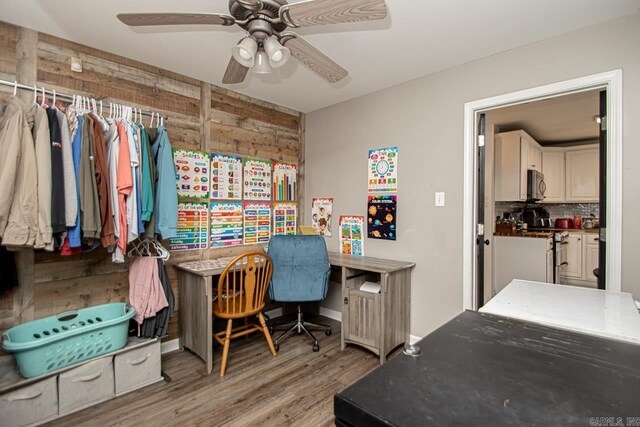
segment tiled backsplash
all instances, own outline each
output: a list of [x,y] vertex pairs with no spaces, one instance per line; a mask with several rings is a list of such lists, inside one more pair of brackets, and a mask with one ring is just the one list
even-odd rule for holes
[[[575,215],[580,215],[584,218],[592,216],[597,218],[599,215],[599,203],[568,203],[548,204],[529,204],[529,206],[537,206],[545,208],[549,213],[552,220],[563,217],[567,217],[571,218]],[[525,205],[525,203],[512,202],[495,202],[495,216],[502,216],[502,212],[521,212]]]

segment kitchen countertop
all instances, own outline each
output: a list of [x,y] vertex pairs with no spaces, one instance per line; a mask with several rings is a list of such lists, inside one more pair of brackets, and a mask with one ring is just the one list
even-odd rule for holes
[[538,232],[542,231],[555,232],[565,232],[563,231],[578,233],[578,232],[591,233],[599,233],[599,228],[586,229],[564,228],[533,228],[529,231],[534,231]]
[[519,233],[517,232],[495,232],[493,236],[521,237],[538,238],[553,238],[554,233],[549,231],[524,231]]

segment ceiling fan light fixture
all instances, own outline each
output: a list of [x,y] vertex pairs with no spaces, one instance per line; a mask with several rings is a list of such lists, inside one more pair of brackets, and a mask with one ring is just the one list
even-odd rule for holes
[[258,47],[257,42],[251,37],[244,37],[237,45],[232,48],[232,54],[235,60],[242,65],[246,67],[252,67],[255,62],[255,58]]
[[271,36],[264,41],[264,49],[268,57],[269,63],[272,68],[277,68],[281,67],[286,64],[290,57],[290,53],[289,49],[281,45],[275,36]]
[[254,73],[261,74],[269,74],[272,70],[266,52],[261,50],[256,53],[255,58],[255,63],[251,69]]

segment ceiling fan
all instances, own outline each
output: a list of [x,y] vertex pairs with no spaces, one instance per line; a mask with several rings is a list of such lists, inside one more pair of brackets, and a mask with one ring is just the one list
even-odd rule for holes
[[230,84],[243,82],[249,69],[256,73],[269,73],[272,69],[282,67],[292,56],[312,71],[330,83],[338,82],[348,75],[347,71],[294,32],[286,31],[289,27],[293,28],[384,19],[387,13],[385,0],[308,0],[290,4],[285,0],[229,0],[229,15],[212,13],[134,13],[117,15],[118,19],[128,26],[179,25],[217,25],[226,26],[237,25],[249,33],[232,50],[232,55],[221,83]]

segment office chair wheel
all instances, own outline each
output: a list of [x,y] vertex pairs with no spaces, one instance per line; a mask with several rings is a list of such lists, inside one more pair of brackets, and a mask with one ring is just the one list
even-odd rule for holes
[[313,352],[318,352],[319,350],[319,345],[316,343],[314,343],[313,348],[312,347]]
[[328,336],[332,335],[332,331],[330,327],[325,330],[325,335]]
[[278,343],[274,343],[274,347],[276,352],[280,351],[279,350],[279,345]]

